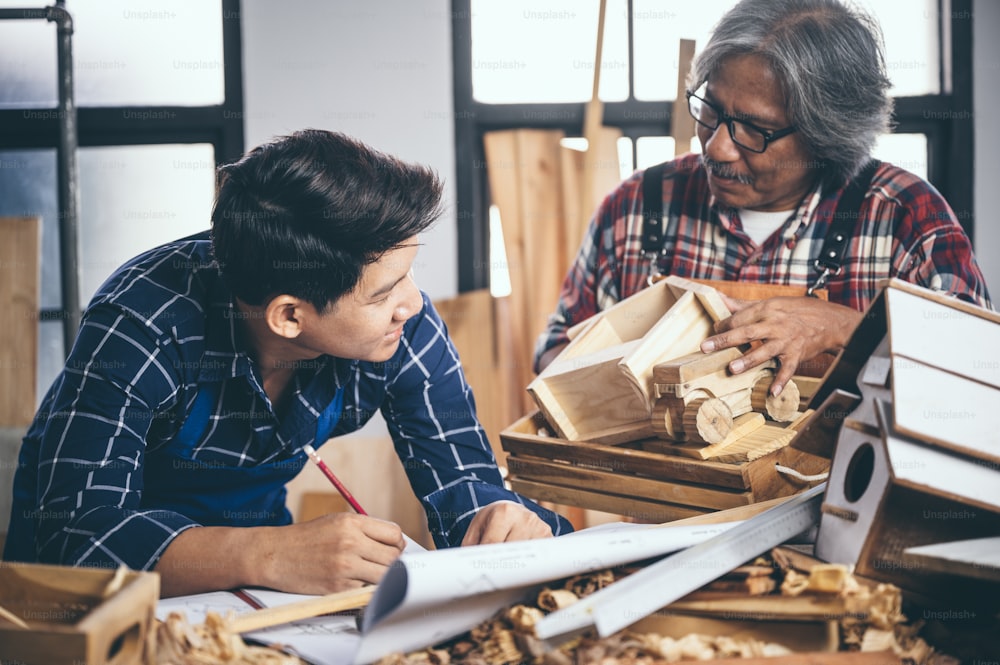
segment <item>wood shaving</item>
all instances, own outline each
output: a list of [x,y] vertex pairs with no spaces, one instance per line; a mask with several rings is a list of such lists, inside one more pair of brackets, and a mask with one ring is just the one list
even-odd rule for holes
[[807,590],[809,586],[809,576],[801,573],[795,570],[789,569],[786,573],[783,581],[780,586],[780,591],[782,595],[789,596],[798,596]]
[[[493,618],[476,626],[464,636],[436,648],[405,654],[393,654],[378,661],[378,665],[419,665],[443,663],[450,665],[495,665],[529,663],[536,665],[577,665],[583,663],[600,663],[604,665],[657,665],[695,658],[707,659],[748,655],[762,656],[790,653],[783,646],[748,640],[736,640],[723,636],[718,637],[694,635],[677,640],[652,633],[639,633],[626,630],[604,639],[589,633],[567,643],[556,650],[546,650],[544,643],[534,635],[534,624],[547,613],[576,602],[580,598],[574,591],[583,590],[592,593],[622,577],[611,570],[603,570],[587,575],[578,575],[563,581],[561,587],[545,588],[536,595],[536,606],[518,604],[501,611]],[[447,653],[450,659],[441,659],[440,653]]]
[[566,589],[550,589],[546,588],[539,593],[537,602],[540,609],[550,612],[566,608],[580,600],[578,595]]
[[608,569],[598,571],[587,574],[581,574],[568,578],[564,584],[564,588],[572,592],[579,597],[583,597],[591,594],[609,585],[615,581],[615,575],[613,571]]
[[[659,665],[684,661],[730,658],[764,658],[793,654],[786,646],[756,640],[694,634],[676,638],[626,629],[603,639],[590,631],[549,651],[534,634],[534,626],[541,617],[600,589],[635,570],[627,568],[615,568],[577,576],[554,583],[537,594],[535,606],[520,604],[507,608],[462,636],[444,644],[409,654],[396,654],[379,660],[377,665],[576,665],[595,663],[602,665]],[[773,559],[761,558],[754,564],[776,570],[781,581],[781,593],[787,595],[813,594],[842,597],[847,615],[840,621],[841,651],[892,651],[909,665],[942,665],[955,662],[936,651],[918,636],[923,623],[908,623],[902,612],[902,595],[898,588],[889,584],[863,585],[843,566],[812,565],[789,567],[787,557],[777,554]]]
[[809,571],[807,590],[823,593],[839,593],[845,589],[852,577],[846,565],[839,564],[818,564]]
[[207,612],[204,624],[190,624],[183,613],[171,612],[164,621],[156,621],[154,633],[156,665],[305,665],[300,659],[272,647],[251,646],[244,643],[241,637],[230,629],[231,616],[224,618],[216,612]]
[[483,656],[488,663],[510,663],[521,662],[527,656],[519,648],[512,630],[504,628],[499,628],[492,633],[483,643],[481,648]]
[[101,594],[102,598],[108,598],[118,592],[121,588],[127,575],[131,571],[128,567],[121,564],[116,570],[110,581],[106,585]]
[[509,609],[505,617],[516,631],[526,633],[533,633],[535,624],[544,617],[544,613],[540,609],[523,605],[516,605]]

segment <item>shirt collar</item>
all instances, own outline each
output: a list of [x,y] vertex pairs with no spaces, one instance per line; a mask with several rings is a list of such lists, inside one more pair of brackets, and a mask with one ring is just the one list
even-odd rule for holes
[[[817,184],[800,202],[798,206],[781,228],[780,232],[783,240],[788,240],[800,237],[808,226],[823,197],[822,184]],[[709,198],[709,207],[716,212],[723,227],[728,233],[733,233],[738,215],[737,210],[719,203],[711,192]]]

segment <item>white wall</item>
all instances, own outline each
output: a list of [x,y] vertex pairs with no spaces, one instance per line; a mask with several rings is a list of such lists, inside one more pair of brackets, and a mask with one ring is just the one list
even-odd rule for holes
[[450,0],[368,0],[361,2],[318,0],[243,0],[242,7],[246,141],[248,149],[279,134],[310,127],[341,131],[384,151],[434,168],[445,182],[446,214],[426,236],[414,266],[417,282],[433,299],[451,297],[457,293],[457,237],[454,178],[455,174]]
[[[413,269],[419,286],[433,299],[450,298],[457,293],[457,217],[455,211],[455,161],[451,19],[450,0],[368,0],[353,2],[342,0],[242,0],[242,12],[246,143],[248,148],[278,135],[309,127],[341,131],[400,158],[429,165],[444,179],[446,215],[425,235]],[[384,421],[378,416],[360,432],[331,441],[321,451],[370,514],[397,522],[413,539],[430,546],[422,509],[411,492],[393,451]],[[289,486],[288,506],[297,516],[304,493],[330,491],[329,482],[309,466]]]
[[995,0],[975,0],[973,4],[973,52],[974,98],[973,113],[975,132],[974,202],[975,220],[974,238],[977,256],[985,275],[995,307],[1000,308],[1000,219],[997,212],[997,193],[1000,186],[1000,121],[997,117],[1000,101],[1000,43],[996,36],[1000,33],[1000,4]]

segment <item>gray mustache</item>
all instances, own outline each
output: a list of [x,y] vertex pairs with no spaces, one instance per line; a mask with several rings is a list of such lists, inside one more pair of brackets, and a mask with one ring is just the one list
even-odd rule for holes
[[739,173],[725,165],[706,158],[704,162],[706,168],[710,173],[722,178],[733,179],[742,184],[748,185],[752,184],[752,178],[748,175]]

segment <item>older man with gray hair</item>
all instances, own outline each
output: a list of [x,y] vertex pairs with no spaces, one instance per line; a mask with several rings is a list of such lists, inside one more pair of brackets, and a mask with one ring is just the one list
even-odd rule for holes
[[[743,0],[720,20],[689,74],[687,98],[704,154],[688,154],[633,175],[612,191],[596,212],[577,257],[566,278],[557,308],[536,347],[536,370],[542,370],[567,343],[566,329],[644,288],[656,275],[798,286],[805,295],[752,301],[727,300],[733,315],[717,324],[715,334],[701,345],[705,352],[759,342],[729,366],[732,373],[744,372],[774,357],[781,365],[770,390],[777,395],[803,362],[843,347],[885,278],[896,277],[990,308],[986,285],[967,238],[948,204],[930,183],[908,171],[870,158],[877,137],[889,130],[892,106],[880,31],[875,20],[837,0]],[[820,287],[827,289],[829,301],[810,297]]]

